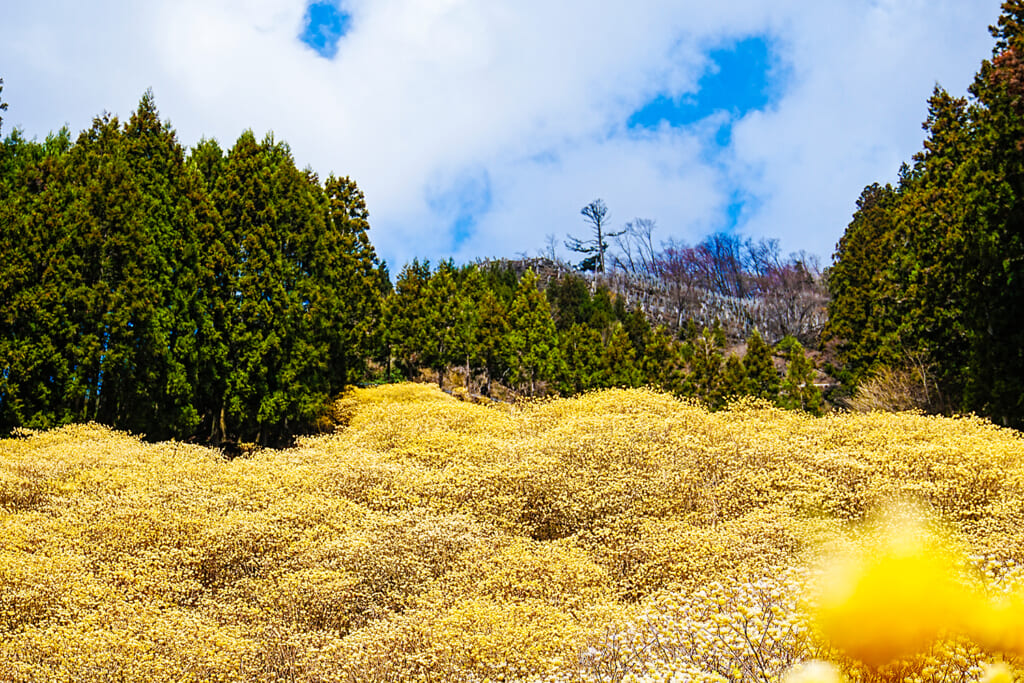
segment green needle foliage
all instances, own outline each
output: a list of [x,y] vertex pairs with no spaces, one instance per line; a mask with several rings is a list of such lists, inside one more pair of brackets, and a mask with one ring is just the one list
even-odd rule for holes
[[1024,69],[1024,3],[1020,0],[1005,1],[998,25],[991,29],[997,43],[991,60],[984,61],[966,98],[955,97],[937,87],[930,100],[924,147],[901,172],[898,187],[870,185],[861,196],[856,213],[839,245],[828,278],[831,300],[825,338],[835,344],[854,385],[885,368],[902,371],[921,358],[941,390],[942,404],[923,408],[949,408],[986,415],[1003,424],[1024,426],[1024,328],[1018,318],[1024,298]]
[[547,299],[538,289],[536,276],[532,270],[528,270],[521,280],[509,312],[508,348],[514,363],[511,375],[512,383],[528,389],[532,395],[538,393],[538,383],[553,380],[559,376],[562,360],[556,341],[556,330]]
[[323,187],[313,173],[298,171],[288,148],[269,136],[261,142],[247,131],[226,155],[214,141],[204,141],[187,154],[168,123],[161,122],[152,93],[147,92],[126,124],[111,116],[98,117],[72,144],[65,130],[41,143],[24,141],[16,131],[3,142],[0,170],[0,237],[4,246],[0,282],[0,430],[94,420],[157,438],[279,442],[314,425],[335,395],[358,376],[380,314],[379,263],[368,240],[365,201],[352,181],[331,177]]

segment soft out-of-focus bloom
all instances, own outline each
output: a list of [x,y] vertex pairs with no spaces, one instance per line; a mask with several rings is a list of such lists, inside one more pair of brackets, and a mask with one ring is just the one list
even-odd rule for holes
[[1012,669],[1004,662],[996,662],[985,666],[982,677],[978,683],[1013,683],[1014,678]]
[[816,616],[823,633],[830,642],[870,666],[877,667],[899,658],[912,656],[922,651],[942,635],[967,632],[987,605],[976,590],[956,580],[958,560],[938,538],[930,537],[914,523],[906,519],[896,519],[890,523],[890,530],[881,547],[871,548],[870,552],[834,560],[823,575],[821,592]]
[[799,664],[790,670],[785,676],[782,683],[842,683],[844,680],[839,670],[832,663],[816,660]]

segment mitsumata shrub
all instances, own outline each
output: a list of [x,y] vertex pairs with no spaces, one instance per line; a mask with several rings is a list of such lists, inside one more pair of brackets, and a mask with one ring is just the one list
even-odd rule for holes
[[23,431],[0,443],[0,681],[105,681],[609,681],[1008,681],[1024,650],[1024,446],[1020,434],[978,419],[871,413],[814,417],[746,399],[719,413],[648,390],[609,390],[567,399],[488,406],[459,402],[429,386],[408,384],[353,391],[337,404],[338,432],[303,440],[292,450],[260,450],[230,461],[215,450],[173,442],[152,443],[90,423],[44,432]]

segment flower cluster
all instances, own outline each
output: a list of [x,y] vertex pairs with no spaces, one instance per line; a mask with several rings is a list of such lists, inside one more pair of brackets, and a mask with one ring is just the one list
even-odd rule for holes
[[[214,450],[173,442],[151,443],[92,424],[18,434],[0,442],[0,681],[394,681],[398,680],[655,681],[1005,680],[1021,648],[1024,572],[1024,467],[1021,435],[974,418],[948,419],[911,414],[806,415],[747,400],[718,413],[650,390],[610,390],[570,399],[489,406],[460,402],[428,386],[407,384],[354,391],[338,402],[334,434],[308,438],[289,450],[258,450],[230,461]],[[893,526],[872,513],[897,501],[926,522],[916,528],[936,566],[887,542]],[[929,602],[902,599],[919,583],[923,597],[965,594],[960,621],[917,631]],[[889,624],[908,633],[904,646],[884,652],[851,636]],[[826,590],[834,567],[862,580],[837,598]]]

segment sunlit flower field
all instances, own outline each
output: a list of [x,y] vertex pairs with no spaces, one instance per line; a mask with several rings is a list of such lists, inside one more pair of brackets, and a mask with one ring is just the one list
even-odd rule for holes
[[260,450],[230,461],[215,450],[178,443],[151,443],[92,424],[0,440],[0,681],[702,681],[1011,681],[1024,649],[1024,442],[1019,434],[976,419],[877,414],[813,417],[747,402],[716,414],[656,392],[611,390],[566,400],[490,406],[461,402],[428,386],[409,384],[354,391],[337,404],[338,432],[305,440],[290,450]]

